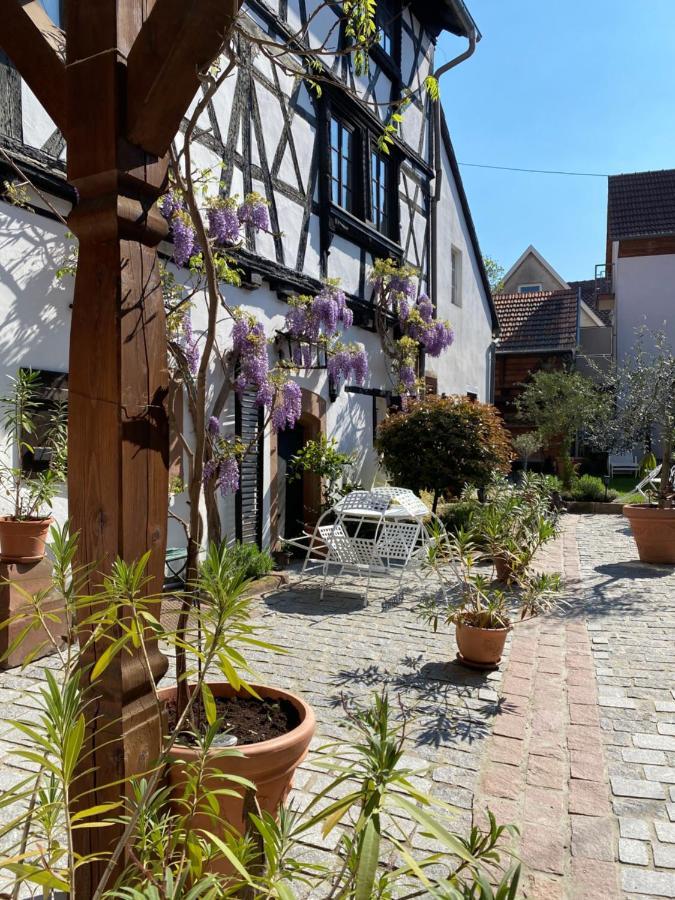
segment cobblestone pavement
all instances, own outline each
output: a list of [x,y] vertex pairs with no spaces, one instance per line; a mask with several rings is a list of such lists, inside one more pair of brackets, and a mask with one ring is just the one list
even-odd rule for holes
[[611,803],[619,826],[618,853],[621,864],[621,884],[625,897],[675,897],[675,571],[672,567],[640,564],[627,522],[622,518],[580,517],[576,529],[584,592],[584,612],[591,641],[598,691],[600,718],[611,787]]
[[503,820],[518,823],[522,833],[515,848],[525,865],[521,896],[541,900],[675,897],[675,572],[673,568],[641,565],[625,519],[612,516],[566,517],[563,537],[548,549],[541,567],[565,571],[567,606],[560,613],[517,626],[503,680],[499,712],[486,746],[476,798],[476,814],[481,817],[486,804]]
[[[532,900],[607,900],[614,898],[675,898],[675,572],[672,568],[641,565],[624,519],[612,516],[566,517],[562,536],[548,547],[540,566],[565,572],[567,605],[562,611],[515,627],[501,672],[485,674],[468,670],[454,662],[455,644],[449,628],[434,635],[414,614],[415,601],[428,587],[413,578],[399,600],[392,582],[375,583],[365,604],[358,584],[344,583],[321,599],[314,580],[273,591],[255,602],[256,615],[270,628],[267,637],[289,649],[285,656],[258,651],[249,655],[262,680],[303,694],[315,708],[320,729],[312,749],[329,740],[346,738],[342,697],[364,700],[385,685],[410,711],[407,763],[420,772],[415,785],[456,806],[455,829],[464,832],[491,807],[499,821],[519,824],[521,835],[514,848],[525,864],[520,896]],[[0,673],[0,700],[5,718],[30,718],[36,714],[31,696],[42,683],[49,658],[20,671]],[[26,775],[8,755],[22,737],[0,720],[0,789]],[[311,753],[296,777],[296,797],[306,799],[326,784],[326,775]],[[308,857],[320,859],[332,850],[318,833],[309,836]],[[429,842],[410,825],[412,849],[429,850]],[[14,810],[0,810],[0,823],[8,821]]]

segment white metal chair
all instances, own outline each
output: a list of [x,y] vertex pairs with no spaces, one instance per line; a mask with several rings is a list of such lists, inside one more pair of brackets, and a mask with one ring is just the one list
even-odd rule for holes
[[[648,492],[650,489],[654,492],[658,492],[660,486],[661,480],[660,476],[663,464],[659,464],[646,475],[635,487],[635,491],[641,494],[646,499],[648,499]],[[671,481],[675,480],[675,464],[671,469],[670,477]]]
[[608,465],[610,478],[614,478],[615,474],[630,474],[637,475],[639,468],[639,463],[636,453],[628,453],[619,454],[610,454]]
[[366,577],[366,597],[373,577],[397,577],[399,594],[404,576],[412,571],[419,572],[427,556],[428,549],[434,540],[429,525],[435,522],[435,531],[442,541],[449,543],[442,523],[412,491],[403,488],[385,487],[369,491],[359,490],[345,496],[321,516],[308,542],[302,574],[322,574],[321,599],[329,576],[335,579],[343,576]]

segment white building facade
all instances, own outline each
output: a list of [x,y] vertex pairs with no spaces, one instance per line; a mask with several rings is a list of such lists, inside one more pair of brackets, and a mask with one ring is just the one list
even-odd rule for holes
[[[283,330],[290,295],[318,292],[324,278],[339,278],[355,318],[344,339],[364,345],[370,363],[365,386],[343,385],[336,392],[324,368],[300,370],[297,380],[303,391],[303,417],[292,432],[265,433],[243,465],[241,491],[220,501],[221,535],[269,546],[302,527],[316,498],[316,483],[285,484],[284,473],[289,457],[306,441],[321,434],[337,439],[340,449],[354,454],[353,479],[369,486],[377,475],[378,463],[373,444],[375,431],[396,394],[395,381],[376,332],[368,273],[376,257],[408,262],[419,270],[419,287],[432,295],[438,317],[451,320],[456,336],[454,345],[440,358],[427,361],[425,374],[438,393],[472,394],[482,401],[491,399],[493,341],[497,323],[474,229],[446,126],[441,143],[441,194],[431,228],[435,170],[432,102],[420,87],[434,68],[434,42],[442,29],[465,37],[474,26],[460,0],[399,6],[381,1],[381,42],[371,53],[369,75],[357,77],[347,56],[337,54],[327,68],[328,81],[318,96],[299,78],[284,72],[242,34],[236,38],[237,65],[204,114],[193,152],[195,165],[216,174],[210,188],[226,197],[257,192],[269,202],[271,233],[247,232],[242,246],[232,252],[242,273],[242,286],[225,288],[228,304],[248,309],[261,320],[270,339]],[[0,57],[0,143],[50,204],[30,187],[22,207],[0,198],[0,381],[21,367],[43,370],[47,380],[67,376],[72,276],[56,277],[73,243],[48,204],[66,215],[76,199],[64,179],[64,140],[6,58]],[[345,39],[330,6],[315,15],[305,0],[272,0],[268,5],[252,1],[244,7],[246,27],[259,37],[284,42],[307,22],[313,47],[330,35],[336,50]],[[249,440],[259,426],[259,412],[249,400],[232,395],[224,415],[225,428]],[[408,89],[414,92],[388,156],[376,145],[392,101]],[[197,334],[205,325],[205,304],[196,298],[192,325]],[[19,182],[15,169],[0,159],[0,181]],[[188,274],[171,263],[171,245],[160,247],[179,281]],[[171,503],[178,516],[185,513],[185,495],[177,492]],[[183,543],[181,528],[171,523],[168,545]],[[218,340],[227,347],[231,323],[223,320]],[[67,515],[67,500],[62,496],[55,508],[60,519]],[[213,372],[212,394],[218,391],[218,374]],[[283,337],[269,352],[283,352]],[[180,475],[180,457],[173,462]]]

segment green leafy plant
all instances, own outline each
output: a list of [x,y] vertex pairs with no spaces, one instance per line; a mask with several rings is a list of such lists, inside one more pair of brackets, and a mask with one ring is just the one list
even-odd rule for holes
[[552,501],[552,486],[546,477],[532,473],[525,473],[518,485],[512,485],[502,479],[495,479],[486,491],[485,501],[474,513],[469,526],[473,543],[478,543],[494,561],[502,561],[509,577],[517,581],[526,576],[536,552],[557,534],[559,514]]
[[247,580],[261,577],[271,572],[274,567],[274,561],[270,553],[264,550],[260,550],[255,544],[246,544],[236,541],[234,545],[227,547],[225,551],[225,556],[229,570],[233,573],[237,573]]
[[322,502],[322,510],[329,508],[342,494],[340,486],[345,480],[354,462],[354,454],[339,451],[337,442],[334,438],[328,439],[322,434],[318,440],[308,440],[298,452],[291,457],[288,477],[291,481],[300,479],[304,473],[311,473],[321,479]]
[[44,509],[51,509],[53,499],[61,488],[66,476],[67,420],[66,411],[62,405],[48,413],[48,421],[41,431],[40,437],[42,454],[48,458],[48,467],[43,471],[29,474],[24,467],[24,455],[35,455],[38,435],[38,418],[45,413],[40,397],[40,373],[27,369],[20,369],[15,377],[9,376],[11,391],[0,398],[1,420],[6,436],[6,453],[10,459],[17,453],[19,459],[16,465],[0,464],[0,486],[13,504],[13,519],[20,520],[43,517]]
[[529,458],[543,448],[543,440],[540,434],[534,431],[529,431],[518,435],[513,438],[513,445],[515,450],[522,458],[524,471],[528,470]]
[[671,343],[663,331],[652,332],[638,328],[635,344],[625,356],[622,363],[609,372],[596,371],[603,387],[615,402],[607,408],[603,417],[591,423],[590,440],[601,449],[619,452],[631,450],[637,445],[645,445],[645,435],[660,437],[662,469],[657,501],[659,508],[672,508],[675,497],[675,485],[671,476],[673,461],[673,444],[675,440],[675,354]]
[[560,370],[552,371],[540,370],[532,375],[524,386],[522,394],[515,401],[518,417],[524,422],[534,427],[544,445],[557,444],[562,464],[559,474],[566,489],[570,489],[574,473],[570,451],[573,440],[578,432],[592,428],[594,422],[600,418],[607,408],[607,403],[596,384],[575,371]]
[[[437,631],[440,624],[465,624],[484,629],[499,629],[508,628],[516,618],[523,620],[550,610],[558,603],[557,595],[560,589],[560,576],[556,573],[531,573],[524,571],[520,574],[516,586],[508,590],[497,584],[489,574],[479,568],[481,552],[474,542],[475,531],[461,528],[455,535],[449,536],[449,560],[455,576],[454,580],[448,583],[445,590],[423,598],[418,607],[419,617]],[[433,564],[437,566],[442,559],[437,556]]]
[[[415,779],[422,773],[407,767],[405,756],[406,715],[402,707],[394,710],[385,692],[364,707],[344,706],[344,716],[354,738],[318,748],[314,762],[325,772],[325,787],[302,808],[281,808],[277,818],[258,808],[252,781],[218,772],[213,765],[217,757],[238,755],[237,749],[215,746],[221,726],[205,673],[217,671],[234,686],[246,687],[249,668],[242,653],[248,645],[264,646],[251,622],[240,571],[233,571],[226,547],[211,545],[199,572],[198,626],[178,636],[155,616],[158,597],[146,597],[146,558],[130,564],[117,560],[97,597],[80,595],[84,572],[71,569],[77,540],[66,527],[52,529],[54,584],[71,618],[80,615],[80,629],[63,643],[52,639],[57,663],[46,670],[46,682],[33,697],[31,717],[13,723],[25,739],[13,753],[36,770],[0,793],[0,806],[6,811],[0,831],[3,847],[0,869],[17,887],[74,893],[76,871],[94,860],[77,854],[73,837],[78,829],[123,825],[122,838],[113,846],[91,900],[122,898],[129,900],[217,900],[228,897],[283,900],[302,895],[324,900],[337,897],[365,900],[427,896],[439,898],[515,898],[520,871],[517,865],[505,872],[506,838],[515,833],[514,827],[498,825],[490,813],[486,829],[473,828],[465,837],[452,831],[451,807],[417,789]],[[194,686],[187,706],[164,734],[160,755],[143,776],[121,784],[109,803],[92,807],[78,785],[78,773],[89,764],[84,737],[94,717],[98,680],[117,655],[137,648],[147,663],[147,641],[185,641]],[[195,759],[183,765],[180,787],[169,788],[162,779],[173,748],[188,732],[191,736]],[[248,812],[246,830],[241,834],[220,817],[218,797],[244,791]],[[308,861],[303,841],[318,830],[325,837],[338,831],[337,848],[321,863]],[[421,835],[434,843],[434,850],[413,854],[402,820],[412,821]],[[45,620],[41,610],[49,590],[21,614],[28,629]],[[109,647],[92,666],[83,665],[88,647],[107,638]],[[192,714],[197,701],[204,705],[207,721],[195,729]],[[127,863],[117,881],[110,880],[115,864],[123,855]],[[163,703],[156,693],[158,713]]]
[[387,417],[378,428],[376,446],[382,456],[383,463],[393,482],[416,491],[427,490],[434,493],[433,508],[435,513],[440,496],[459,496],[466,484],[482,487],[488,484],[495,472],[508,473],[512,456],[510,437],[496,409],[490,405],[474,402],[462,397],[434,397],[410,404],[407,410]]
[[583,501],[601,502],[605,500],[612,501],[619,495],[615,490],[606,488],[601,478],[587,474],[575,480],[572,486],[571,495],[574,500]]

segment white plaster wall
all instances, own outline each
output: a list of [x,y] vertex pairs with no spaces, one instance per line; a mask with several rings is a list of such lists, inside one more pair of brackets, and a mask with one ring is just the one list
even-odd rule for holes
[[656,256],[616,258],[614,262],[614,278],[617,332],[617,356],[620,361],[635,343],[635,330],[645,324],[651,331],[664,329],[675,346],[675,255],[654,255]]
[[[22,366],[67,373],[72,283],[56,281],[55,271],[62,264],[67,243],[63,226],[40,215],[0,201],[0,394],[4,394],[9,388],[8,378]],[[0,430],[0,459],[9,466],[18,463],[16,448],[8,443],[5,435]],[[54,514],[61,523],[67,516],[67,502],[64,489],[54,503]],[[5,514],[12,509],[8,498],[0,493],[0,511]]]
[[[437,302],[439,318],[449,319],[455,331],[455,343],[438,359],[427,359],[427,371],[437,375],[439,393],[461,394],[476,392],[480,401],[487,401],[490,396],[490,349],[492,342],[492,324],[488,299],[480,279],[479,264],[473,248],[444,146],[442,153],[443,174],[441,196],[438,212],[437,254],[438,276],[438,293]],[[451,249],[453,245],[462,252],[462,307],[451,303]]]

